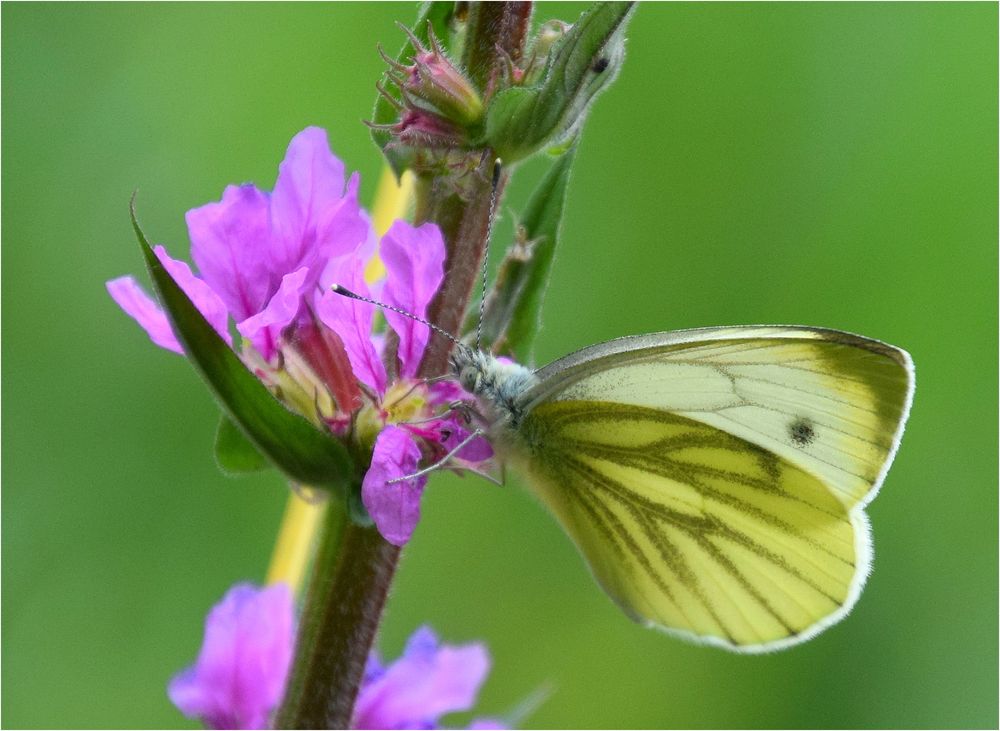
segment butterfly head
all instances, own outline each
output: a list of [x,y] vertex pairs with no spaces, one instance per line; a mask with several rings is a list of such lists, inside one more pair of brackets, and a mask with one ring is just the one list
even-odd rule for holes
[[452,373],[463,389],[490,404],[499,417],[515,421],[519,414],[517,403],[521,394],[537,381],[531,370],[505,359],[499,360],[491,354],[471,347],[438,326],[425,319],[401,309],[355,293],[338,284],[332,284],[331,291],[342,296],[371,304],[407,317],[420,323],[452,341],[455,346],[450,357]]
[[537,379],[531,370],[506,359],[499,359],[490,353],[474,349],[461,343],[451,354],[451,366],[455,378],[464,389],[478,398],[486,413],[492,421],[502,421],[512,425],[517,423],[521,414],[521,397],[524,392],[537,383]]
[[484,352],[476,350],[462,343],[458,343],[451,355],[451,368],[456,379],[464,390],[476,395],[482,395],[485,384],[484,376],[495,360],[493,356]]

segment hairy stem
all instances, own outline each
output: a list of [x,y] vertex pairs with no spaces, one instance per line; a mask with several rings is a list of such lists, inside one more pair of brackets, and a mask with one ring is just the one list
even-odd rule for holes
[[317,555],[300,625],[295,662],[283,704],[276,718],[276,728],[333,729],[349,728],[356,698],[401,549],[385,541],[374,528],[358,526],[349,520],[345,508],[337,503],[327,507],[326,523]]
[[529,29],[533,2],[479,2],[471,4],[468,21],[467,41],[463,50],[462,62],[471,78],[487,97],[492,92],[504,53],[516,62],[521,58],[527,33]]
[[[457,334],[463,322],[468,304],[481,274],[482,258],[485,252],[490,224],[492,187],[491,180],[493,160],[488,149],[484,157],[485,165],[470,174],[462,192],[458,192],[446,181],[439,179],[419,178],[417,188],[416,224],[431,219],[441,228],[447,247],[446,277],[428,311],[428,318],[444,330]],[[433,332],[421,365],[419,376],[432,377],[446,372],[452,343],[446,338]],[[498,199],[506,178],[504,174],[498,185]]]

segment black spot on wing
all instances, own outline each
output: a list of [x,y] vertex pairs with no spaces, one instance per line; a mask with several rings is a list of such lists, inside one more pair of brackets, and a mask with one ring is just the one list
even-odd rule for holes
[[789,424],[789,435],[794,443],[798,446],[803,447],[810,445],[815,441],[816,436],[815,431],[810,421],[803,417],[798,417]]

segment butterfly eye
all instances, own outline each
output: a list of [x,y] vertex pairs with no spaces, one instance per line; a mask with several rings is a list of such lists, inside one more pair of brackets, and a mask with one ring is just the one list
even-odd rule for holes
[[472,393],[476,393],[476,388],[478,384],[478,373],[477,369],[471,366],[464,366],[459,375],[459,382],[464,389]]

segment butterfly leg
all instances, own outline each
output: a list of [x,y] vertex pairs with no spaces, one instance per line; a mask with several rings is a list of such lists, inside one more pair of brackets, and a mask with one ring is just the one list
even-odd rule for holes
[[[429,473],[440,468],[466,446],[476,438],[483,435],[485,431],[477,429],[472,432],[456,446],[436,462],[414,473],[389,480],[386,484],[393,484],[414,479]],[[495,482],[492,478],[486,477]]]
[[464,402],[460,401],[453,401],[441,412],[421,419],[409,420],[403,423],[410,425],[417,425],[429,423],[442,420],[453,413],[459,413],[466,423],[471,423],[471,418],[468,405]]

